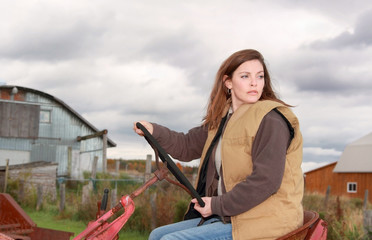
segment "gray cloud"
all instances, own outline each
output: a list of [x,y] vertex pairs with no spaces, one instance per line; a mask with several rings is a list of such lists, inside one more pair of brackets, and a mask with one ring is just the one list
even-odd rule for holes
[[[340,41],[341,35],[328,41],[318,40],[306,46],[302,45],[294,51],[287,54],[287,61],[279,63],[279,76],[286,82],[293,84],[299,92],[310,92],[319,94],[345,96],[370,96],[372,93],[372,83],[371,79],[372,73],[372,69],[368,65],[372,64],[372,48],[366,46],[362,48],[357,48],[352,47],[364,42],[372,41],[367,36],[361,37],[360,33],[358,37],[354,37],[348,43]],[[372,101],[368,101],[364,104],[368,104]],[[360,18],[365,19],[366,15]],[[359,25],[355,28],[360,29]],[[342,49],[340,46],[343,44]]]
[[40,16],[30,15],[24,15],[25,20],[17,23],[11,24],[12,28],[12,35],[0,42],[0,54],[2,58],[19,59],[23,59],[29,61],[57,61],[79,57],[89,56],[92,51],[102,44],[102,37],[105,33],[105,29],[100,25],[96,25],[88,19],[75,19],[64,16],[54,8],[52,13],[46,13]]
[[264,54],[281,96],[291,104],[298,106],[294,109],[300,120],[306,149],[305,161],[319,162],[338,157],[318,154],[313,149],[334,149],[341,152],[347,143],[361,136],[372,128],[371,69],[372,59],[370,17],[365,9],[372,9],[369,1],[340,0],[337,4],[318,0],[306,1],[285,0],[264,2],[260,1],[237,1],[233,4],[223,1],[184,2],[164,1],[154,3],[150,1],[133,2],[113,1],[28,1],[8,1],[0,10],[0,78],[9,84],[25,86],[46,92],[63,100],[99,129],[108,129],[110,137],[119,144],[116,149],[110,149],[110,157],[141,157],[150,152],[145,141],[132,132],[133,121],[144,119],[162,124],[178,131],[185,131],[201,122],[216,72],[221,62],[233,52],[245,48],[256,48]]
[[310,48],[319,49],[337,49],[341,50],[345,48],[362,48],[362,49],[370,47],[372,44],[372,29],[371,25],[372,21],[372,10],[368,10],[362,15],[358,18],[352,31],[345,31],[340,34],[332,39],[324,40],[319,40],[314,42],[309,45]]
[[273,4],[277,4],[285,8],[293,10],[310,11],[315,15],[319,15],[326,18],[329,18],[339,23],[346,24],[353,20],[358,16],[362,14],[365,10],[369,8],[371,4],[369,0],[360,0],[356,1],[352,0],[339,0],[336,2],[332,1],[314,0],[309,1],[293,0],[279,0],[272,3]]
[[295,65],[294,68],[298,69],[295,76],[293,76],[293,81],[296,85],[299,91],[303,91],[328,94],[337,95],[343,95],[347,94],[351,96],[355,96],[355,94],[363,94],[369,96],[372,94],[372,83],[371,78],[372,70],[368,70],[365,75],[361,72],[353,72],[352,68],[357,69],[359,63],[347,61],[337,63],[338,57],[346,57],[348,54],[332,54],[332,58],[326,57],[326,60],[322,59],[322,53],[318,54],[319,59],[315,60],[303,60],[306,64],[306,66],[301,66]]
[[87,45],[94,47],[99,40],[101,33],[92,28],[92,32],[89,32],[89,26],[83,24],[81,25],[74,25],[72,29],[68,29],[62,32],[54,32],[50,31],[46,32],[26,32],[21,34],[10,44],[3,45],[0,54],[4,57],[18,59],[52,61],[66,59],[70,59],[88,52]]

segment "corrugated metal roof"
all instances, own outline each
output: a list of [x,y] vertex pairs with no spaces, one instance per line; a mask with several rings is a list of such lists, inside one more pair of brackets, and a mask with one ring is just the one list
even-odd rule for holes
[[372,133],[371,133],[355,141],[348,145],[347,145],[338,162],[333,172],[362,172],[360,173],[372,172]]

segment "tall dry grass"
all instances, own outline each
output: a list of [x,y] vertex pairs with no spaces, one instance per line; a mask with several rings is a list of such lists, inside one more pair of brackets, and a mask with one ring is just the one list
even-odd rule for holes
[[363,202],[361,199],[335,196],[329,196],[328,200],[327,202],[324,195],[317,193],[309,193],[307,192],[304,197],[303,201],[304,209],[318,212],[321,218],[325,220],[328,224],[328,239],[333,240],[361,240],[368,239],[368,237],[365,233],[363,225]]
[[[145,233],[150,232],[154,227],[176,222],[181,220],[191,198],[190,196],[181,189],[162,180],[134,200],[136,209],[125,226],[124,230],[135,231]],[[325,196],[321,194],[306,192],[303,201],[304,209],[318,212],[321,218],[325,220],[328,224],[328,239],[333,240],[361,240],[368,239],[363,228],[363,200],[343,197],[330,196],[325,203]],[[65,218],[83,221],[87,223],[95,218],[97,210],[97,201],[101,200],[105,188],[113,189],[116,185],[117,189],[118,200],[123,195],[129,194],[139,187],[142,183],[132,182],[123,182],[115,184],[107,182],[97,182],[95,191],[92,192],[90,197],[87,202],[82,203],[82,186],[88,182],[70,182],[66,187],[66,198],[65,209],[61,214],[58,210],[59,202],[59,197],[53,201],[48,198],[44,199],[42,211],[54,212],[57,218],[63,219]],[[19,202],[23,207],[29,207],[36,208],[36,202],[37,202],[35,190],[28,192],[27,201]],[[17,201],[17,183],[12,181],[8,189]],[[118,176],[119,179],[128,178],[126,175]],[[98,176],[104,178],[113,178],[113,176]],[[371,205],[367,206],[370,210]],[[109,194],[109,203],[111,201]]]

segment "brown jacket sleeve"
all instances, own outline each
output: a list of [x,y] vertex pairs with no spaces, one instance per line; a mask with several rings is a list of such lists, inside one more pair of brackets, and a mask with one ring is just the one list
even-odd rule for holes
[[178,160],[187,162],[201,157],[202,151],[208,135],[208,131],[207,127],[200,126],[193,128],[186,134],[179,132],[173,131],[163,126],[159,125],[155,123],[152,123],[154,128],[153,135],[154,137],[164,149],[164,150],[174,158]]
[[221,216],[234,216],[247,211],[264,201],[278,190],[281,184],[284,172],[286,157],[286,152],[290,142],[290,136],[289,129],[284,119],[277,113],[272,111],[263,118],[252,146],[252,153],[253,169],[252,174],[248,176],[245,180],[239,183],[230,191],[219,196],[212,197],[212,213]]

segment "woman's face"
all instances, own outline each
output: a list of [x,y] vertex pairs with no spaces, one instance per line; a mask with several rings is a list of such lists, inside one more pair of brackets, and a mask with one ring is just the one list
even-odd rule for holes
[[264,87],[265,79],[263,66],[259,60],[251,60],[243,63],[234,71],[232,78],[229,78],[225,75],[226,80],[224,85],[229,89],[231,89],[231,93],[233,109],[234,111],[239,108],[243,104],[252,104],[257,102],[260,98]]

